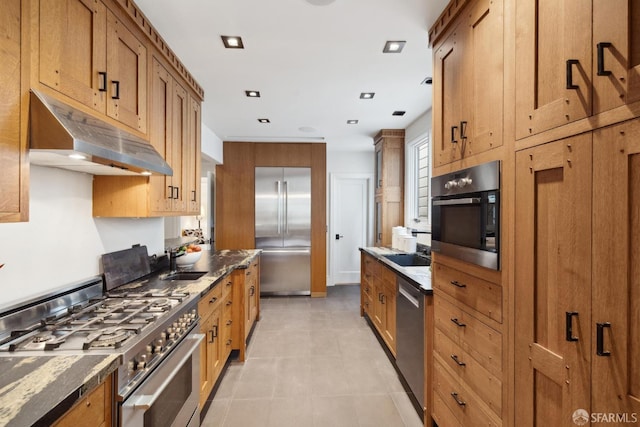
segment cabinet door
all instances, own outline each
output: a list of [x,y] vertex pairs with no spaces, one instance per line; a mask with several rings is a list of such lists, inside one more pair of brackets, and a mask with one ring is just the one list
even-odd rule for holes
[[434,167],[450,163],[460,158],[459,143],[462,99],[465,99],[461,93],[463,68],[462,63],[462,47],[460,43],[461,38],[459,34],[461,27],[459,24],[436,50],[434,56],[434,76],[433,80],[434,90],[433,114],[434,132]]
[[85,105],[104,113],[106,102],[106,81],[107,77],[106,56],[106,21],[107,9],[100,0],[41,0],[39,4],[39,79],[41,83],[64,94]]
[[461,97],[453,101],[460,103],[462,110],[459,132],[461,156],[467,157],[502,145],[503,101],[504,101],[503,90],[503,0],[478,0],[465,11],[466,27],[459,30],[463,41],[457,48],[463,50],[463,75]]
[[[151,101],[151,115],[149,135],[151,144],[157,150],[169,164],[171,157],[172,116],[173,80],[167,69],[154,58],[152,64]],[[170,212],[172,208],[172,198],[171,176],[150,176],[150,201],[151,209],[155,212]]]
[[143,133],[147,133],[147,52],[146,48],[123,23],[112,12],[107,12],[107,107],[107,115]]
[[188,213],[200,215],[200,184],[201,182],[200,173],[201,132],[201,106],[199,101],[189,96],[188,125],[188,141],[186,155],[185,192],[188,202],[187,209]]
[[[202,408],[212,389],[213,385],[213,377],[214,365],[213,360],[215,349],[215,340],[213,337],[213,317],[210,315],[200,321],[200,333],[205,334],[205,339],[201,342],[200,363],[200,408]],[[205,315],[201,313],[204,317]]]
[[[573,412],[579,407],[589,411],[590,406],[591,354],[591,160],[591,134],[585,134],[519,152],[516,156],[516,199],[515,226],[518,231],[515,247],[515,331],[515,396],[515,416],[521,426],[557,426],[570,425]],[[572,325],[571,329],[566,328],[568,321]]]
[[0,64],[0,129],[0,188],[0,222],[22,220],[26,220],[26,207],[28,202],[26,177],[28,165],[25,161],[26,155],[26,148],[20,138],[21,96],[21,64],[20,33],[21,29],[20,14],[21,1],[17,0],[3,2],[3,11],[0,17],[0,50],[2,57]]
[[396,347],[396,296],[395,283],[392,284],[385,281],[384,292],[384,297],[382,302],[383,306],[385,322],[384,327],[384,331],[385,339],[391,350],[395,355]]
[[516,81],[516,135],[518,139],[560,126],[591,115],[591,81],[591,42],[592,2],[567,0],[550,1],[534,0],[516,0],[516,42],[515,51]]
[[375,146],[375,194],[377,195],[381,193],[383,185],[383,160],[382,143],[377,143]]
[[188,99],[186,90],[180,85],[174,81],[173,91],[172,126],[171,155],[169,163],[173,170],[173,175],[171,179],[173,196],[172,195],[173,212],[186,212],[186,203],[187,197],[184,184],[186,180],[185,177],[186,170],[185,166],[186,156],[190,154],[187,150],[188,144]]
[[[640,118],[618,125],[595,131],[593,137],[594,150],[593,185],[593,271],[592,338],[592,375],[592,412],[627,414],[640,414],[640,316],[639,306],[640,296],[640,186]],[[600,349],[598,343],[598,334],[602,337]]]
[[640,4],[635,0],[593,0],[593,56],[594,114],[640,100]]

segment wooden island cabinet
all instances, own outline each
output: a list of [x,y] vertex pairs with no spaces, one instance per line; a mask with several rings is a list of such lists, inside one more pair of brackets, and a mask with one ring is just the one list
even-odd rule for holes
[[52,424],[52,427],[73,427],[82,426],[111,427],[114,422],[112,418],[115,403],[112,382],[112,376],[110,375],[101,383],[82,398],[70,409],[61,417]]

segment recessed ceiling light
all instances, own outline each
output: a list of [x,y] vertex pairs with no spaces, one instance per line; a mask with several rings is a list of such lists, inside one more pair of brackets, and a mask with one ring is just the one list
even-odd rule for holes
[[71,153],[68,157],[73,159],[82,160],[86,159],[86,156],[80,154],[74,153],[72,155]]
[[360,94],[360,99],[372,99],[375,95],[375,93],[371,92],[366,93],[364,92]]
[[237,36],[221,36],[225,48],[238,49],[243,49],[244,47],[241,37]]
[[270,120],[266,118],[261,118],[257,120],[261,123],[270,123]]
[[347,120],[347,124],[358,124],[358,120]]
[[258,91],[245,91],[246,96],[249,97],[260,97],[260,92]]
[[432,77],[426,77],[421,83],[421,84],[425,84],[430,85],[432,84]]
[[404,116],[406,112],[404,111],[395,111],[391,114],[394,116]]
[[387,41],[383,49],[383,53],[400,53],[403,49],[406,43],[406,41]]

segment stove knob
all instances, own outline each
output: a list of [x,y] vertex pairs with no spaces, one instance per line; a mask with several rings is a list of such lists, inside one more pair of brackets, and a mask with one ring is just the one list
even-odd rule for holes
[[445,183],[445,189],[447,189],[447,190],[456,188],[458,186],[458,182],[454,181],[456,180],[452,180]]
[[142,355],[141,354],[140,359],[137,363],[137,367],[136,365],[137,370],[142,370],[146,368],[147,361],[147,357],[146,355]]
[[468,185],[472,184],[472,179],[470,178],[461,178],[460,180],[459,178],[457,185],[461,188],[466,187],[464,186]]
[[153,349],[151,345],[150,344],[146,346],[146,352],[149,354],[153,353]]
[[157,353],[161,353],[163,349],[163,346],[164,342],[162,339],[158,339],[156,340],[156,344],[154,347],[154,352]]
[[133,360],[129,360],[127,364],[128,373],[131,374],[135,372],[135,364]]

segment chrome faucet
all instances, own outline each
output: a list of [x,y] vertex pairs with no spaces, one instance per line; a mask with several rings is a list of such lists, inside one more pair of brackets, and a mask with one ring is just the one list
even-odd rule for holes
[[169,273],[171,274],[177,272],[177,267],[176,258],[182,256],[186,253],[184,252],[178,254],[178,249],[180,248],[170,248],[169,251]]

